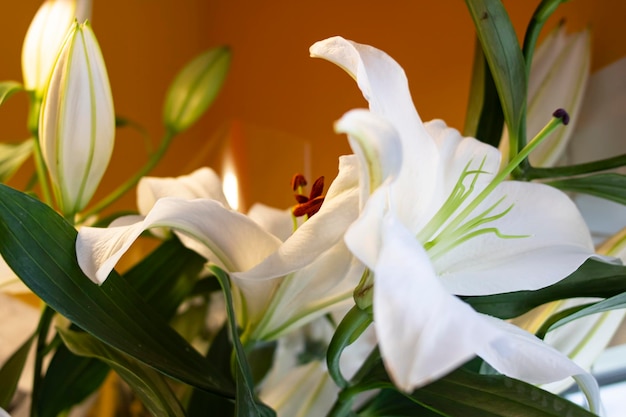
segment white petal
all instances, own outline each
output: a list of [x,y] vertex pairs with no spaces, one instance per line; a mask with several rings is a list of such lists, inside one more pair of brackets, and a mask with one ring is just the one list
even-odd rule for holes
[[164,178],[158,177],[143,177],[139,182],[137,188],[137,204],[139,211],[142,215],[146,215],[159,198],[168,197],[178,197],[189,200],[200,198],[206,198],[216,200],[220,202],[228,208],[228,205],[222,189],[222,183],[219,177],[214,171],[209,168],[201,168],[188,175],[176,177],[168,177]]
[[282,241],[286,240],[293,233],[294,228],[293,218],[290,209],[284,210],[278,209],[264,205],[265,204],[255,203],[248,211],[247,216],[254,221],[267,231],[278,237]]
[[[440,187],[439,178],[432,175],[438,165],[438,155],[435,143],[426,130],[413,104],[405,73],[398,63],[384,52],[370,46],[360,44],[338,37],[334,37],[316,43],[310,48],[311,56],[323,58],[340,66],[354,78],[370,105],[371,111],[387,119],[398,133],[402,142],[403,158],[401,170],[397,181],[404,197],[397,202],[397,210],[401,213],[400,217],[406,222],[424,219],[418,214],[429,211],[432,197]],[[419,228],[419,223],[412,226]]]
[[360,206],[364,204],[370,194],[385,182],[392,180],[398,173],[401,165],[402,155],[402,146],[397,133],[391,124],[385,119],[368,111],[359,109],[350,111],[343,116],[335,125],[335,132],[340,133],[346,133],[352,149],[359,159],[361,172],[360,177]]
[[468,240],[436,258],[435,263],[437,270],[449,291],[458,295],[482,295],[524,290],[535,290],[552,284],[564,278],[577,269],[585,260],[595,254],[586,225],[572,201],[563,193],[551,187],[540,184],[508,181],[501,184],[492,193],[474,212],[480,212],[496,202],[501,197],[507,197],[492,214],[497,214],[513,204],[512,210],[500,218],[484,226],[496,228],[506,236],[529,236],[516,238],[501,238],[492,233],[483,234]]
[[[539,145],[530,156],[531,163],[536,166],[552,166],[557,163],[569,141],[578,119],[589,75],[591,58],[591,46],[589,29],[580,32],[568,35],[560,34],[559,48],[556,53],[549,55],[540,53],[543,45],[538,48],[538,54],[533,62],[539,61],[545,57],[550,63],[549,71],[541,74],[535,73],[535,66],[531,69],[530,86],[538,85],[535,90],[529,90],[528,98],[527,131],[529,140],[537,134],[549,121],[553,112],[558,108],[565,108],[573,121],[567,126],[562,126]],[[538,62],[536,66],[542,66],[542,62]]]
[[584,97],[580,116],[576,122],[576,129],[572,136],[569,147],[570,163],[579,163],[613,156],[626,153],[626,142],[622,134],[626,129],[626,76],[626,58],[623,58],[591,75],[586,93]]
[[249,269],[276,250],[280,244],[279,240],[262,229],[255,223],[242,214],[230,210],[214,200],[194,200],[190,201],[173,198],[163,198],[158,201],[143,221],[129,226],[115,227],[106,229],[85,227],[79,231],[76,245],[78,261],[85,274],[95,282],[102,283],[121,257],[144,230],[155,227],[169,227],[201,243],[218,257],[210,260],[223,266],[230,271],[240,271]]
[[451,295],[443,288],[425,252],[412,235],[395,219],[388,216],[385,220],[382,248],[378,264],[375,269],[374,300],[374,321],[381,351],[388,371],[395,383],[403,390],[410,391],[417,387],[422,386],[446,374],[474,356],[477,344],[489,343],[497,336],[469,306]]
[[469,306],[447,292],[441,285],[424,250],[410,233],[393,217],[387,216],[384,221],[383,243],[379,263],[375,269],[374,302],[374,318],[381,351],[387,368],[394,382],[404,390],[409,391],[443,375],[477,354],[497,370],[505,375],[532,383],[542,383],[555,381],[571,376],[579,377],[584,383],[583,388],[590,393],[594,406],[598,406],[599,390],[592,377],[562,354],[530,334],[504,321],[477,313]]

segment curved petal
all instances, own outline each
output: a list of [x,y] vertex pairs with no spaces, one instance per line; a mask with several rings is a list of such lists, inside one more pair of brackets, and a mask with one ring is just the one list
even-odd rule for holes
[[218,257],[210,260],[223,266],[229,271],[243,271],[253,267],[276,250],[280,245],[280,241],[242,214],[227,209],[219,202],[212,200],[184,200],[177,198],[161,198],[154,206],[143,221],[129,226],[114,227],[105,229],[101,228],[84,227],[79,231],[76,246],[79,264],[87,276],[97,283],[103,283],[114,266],[142,232],[150,228],[159,227],[171,228],[201,243]]
[[494,341],[498,334],[483,326],[483,322],[470,306],[450,295],[441,284],[426,253],[412,235],[398,220],[389,215],[385,217],[380,256],[375,268],[374,301],[374,322],[381,352],[387,369],[396,385],[408,392],[417,387],[425,385],[461,365],[475,355],[476,344]]
[[222,183],[218,175],[214,171],[209,168],[201,168],[189,174],[177,177],[168,177],[164,178],[156,177],[143,177],[139,182],[137,186],[137,204],[139,211],[142,215],[146,215],[154,205],[158,199],[165,197],[178,197],[189,200],[200,198],[206,198],[216,200],[220,202],[229,209],[227,202],[222,189]]
[[406,228],[396,219],[389,215],[384,218],[383,243],[379,261],[374,270],[376,277],[374,288],[374,318],[382,356],[391,377],[400,388],[407,391],[426,384],[457,367],[476,354],[480,356],[498,371],[508,376],[532,383],[542,383],[555,381],[572,376],[580,377],[583,382],[583,389],[589,392],[593,407],[599,407],[599,390],[592,377],[562,354],[530,334],[499,319],[477,313],[469,306],[447,292],[441,284],[426,253]]
[[354,78],[370,105],[371,111],[387,119],[397,131],[402,142],[402,166],[397,182],[402,190],[403,198],[398,201],[396,210],[402,213],[400,217],[407,222],[411,221],[409,228],[416,229],[421,226],[420,220],[428,216],[420,214],[432,212],[431,207],[432,196],[440,189],[440,178],[431,175],[437,170],[439,156],[434,142],[426,130],[413,104],[405,73],[398,63],[384,52],[370,46],[360,44],[338,37],[334,37],[315,43],[310,49],[311,56],[323,58],[340,66]]
[[564,278],[577,269],[585,260],[595,254],[587,227],[573,202],[563,193],[554,188],[540,184],[508,181],[500,184],[474,211],[475,215],[495,204],[501,198],[505,198],[491,214],[495,215],[504,211],[513,204],[510,211],[501,217],[481,227],[487,229],[491,228],[508,237],[499,237],[493,232],[476,236],[434,258],[435,267],[449,292],[459,295],[482,295],[525,290],[535,290],[552,284]]
[[247,211],[247,216],[258,224],[267,231],[278,237],[281,241],[285,241],[294,231],[294,221],[290,210],[278,209],[264,205],[265,204],[256,203]]
[[[310,321],[331,311],[335,311],[342,306],[348,308],[352,301],[354,289],[358,283],[364,270],[364,265],[354,259],[342,241],[340,241],[310,264],[299,270],[286,276],[280,283],[253,335],[254,339],[270,340],[275,339],[288,332],[302,323]],[[258,281],[249,281],[236,280],[239,286],[245,288],[254,284],[259,285]]]
[[397,133],[393,127],[386,119],[366,110],[357,109],[348,112],[335,123],[335,132],[347,134],[351,148],[360,161],[360,206],[362,207],[370,194],[385,182],[394,178],[398,173],[401,165],[402,155],[402,146]]

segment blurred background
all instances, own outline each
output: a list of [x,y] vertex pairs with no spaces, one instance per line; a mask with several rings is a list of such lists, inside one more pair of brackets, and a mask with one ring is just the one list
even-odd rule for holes
[[[350,108],[367,106],[355,84],[345,73],[330,63],[310,58],[308,48],[314,41],[337,35],[384,49],[406,69],[415,103],[423,119],[442,118],[451,126],[462,129],[467,101],[474,43],[474,28],[463,1],[411,1],[377,2],[322,0],[311,2],[279,0],[274,1],[202,0],[94,0],[92,22],[107,64],[117,114],[144,126],[155,145],[163,133],[161,121],[162,103],[166,89],[179,69],[202,50],[219,45],[229,45],[233,52],[232,66],[223,90],[206,116],[189,130],[175,139],[166,157],[151,174],[159,176],[177,176],[202,166],[216,164],[221,146],[235,139],[239,162],[251,168],[241,180],[247,188],[244,209],[254,200],[283,207],[293,204],[289,177],[299,168],[311,177],[326,176],[328,184],[337,173],[337,156],[350,152],[345,138],[333,133],[333,122]],[[590,25],[593,31],[593,70],[597,70],[626,54],[626,38],[623,27],[626,1],[575,0],[564,4],[548,24],[546,32],[564,18],[569,30],[578,30]],[[1,80],[21,80],[20,57],[23,38],[41,0],[23,0],[5,5],[3,23],[0,27]],[[99,191],[101,197],[139,168],[146,155],[144,140],[136,130],[118,129],[114,156]],[[25,121],[27,102],[25,95],[18,95],[7,102],[0,111],[1,141],[21,140],[27,136]],[[520,37],[537,1],[504,1]],[[116,208],[135,209],[134,192],[116,204]],[[279,173],[265,177],[263,171]]]

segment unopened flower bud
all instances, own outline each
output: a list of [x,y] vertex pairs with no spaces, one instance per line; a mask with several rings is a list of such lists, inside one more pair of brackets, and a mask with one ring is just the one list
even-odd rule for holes
[[83,24],[74,23],[62,47],[51,75],[49,84],[44,93],[39,128],[39,138],[44,159],[46,163],[61,211],[66,215],[74,214],[84,208],[93,195],[106,169],[112,153],[115,133],[115,119],[112,96],[104,61],[91,26],[87,22]]
[[91,18],[92,0],[46,0],[41,6],[32,21],[25,37],[22,53],[22,67],[25,89],[34,91],[37,97],[41,97],[60,49],[71,25],[76,19],[81,22]]
[[229,47],[218,47],[209,50],[199,55],[186,65],[178,74],[169,88],[166,96],[163,113],[164,123],[167,128],[177,133],[189,128],[207,109],[214,101],[224,81],[230,65],[231,53]]

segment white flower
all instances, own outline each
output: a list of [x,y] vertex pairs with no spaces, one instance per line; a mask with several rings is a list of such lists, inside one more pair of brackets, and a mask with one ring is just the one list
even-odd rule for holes
[[258,206],[252,208],[248,217],[227,207],[218,177],[208,169],[198,171],[189,176],[176,179],[144,179],[139,186],[139,206],[146,216],[129,225],[125,220],[107,229],[83,227],[79,232],[77,243],[77,256],[82,269],[95,282],[102,283],[119,259],[137,237],[147,228],[172,228],[185,244],[228,272],[234,283],[237,318],[244,328],[245,338],[255,340],[274,339],[294,328],[350,301],[353,289],[361,275],[363,267],[353,259],[342,240],[344,232],[358,214],[356,160],[350,156],[340,160],[340,173],[330,187],[320,211],[293,231],[285,234],[285,224],[292,224],[289,212]]
[[590,394],[593,410],[599,406],[597,385],[591,376],[560,353],[524,331],[501,320],[477,313],[453,295],[481,295],[537,289],[553,284],[571,273],[594,253],[588,230],[574,204],[561,191],[539,184],[503,181],[507,173],[498,174],[500,158],[498,150],[471,138],[465,138],[438,120],[423,125],[414,107],[403,70],[392,58],[377,49],[336,37],[314,44],[311,49],[312,55],[324,58],[342,67],[355,78],[372,111],[356,110],[348,113],[336,124],[336,131],[347,133],[355,153],[361,157],[363,170],[361,186],[364,206],[359,218],[347,232],[346,241],[350,249],[373,273],[373,314],[382,356],[392,378],[400,388],[409,391],[442,376],[477,354],[502,374],[533,383],[544,383],[574,376]]
[[93,195],[106,169],[113,150],[115,130],[115,118],[112,96],[104,61],[94,34],[88,23],[81,24],[75,23],[60,52],[43,98],[40,118],[39,133],[42,152],[62,211],[66,215],[72,215],[84,208]]
[[40,7],[29,27],[24,41],[22,53],[22,65],[24,85],[27,90],[35,91],[36,96],[41,97],[49,78],[60,49],[71,25],[77,19],[80,23],[91,18],[92,0],[46,0]]

